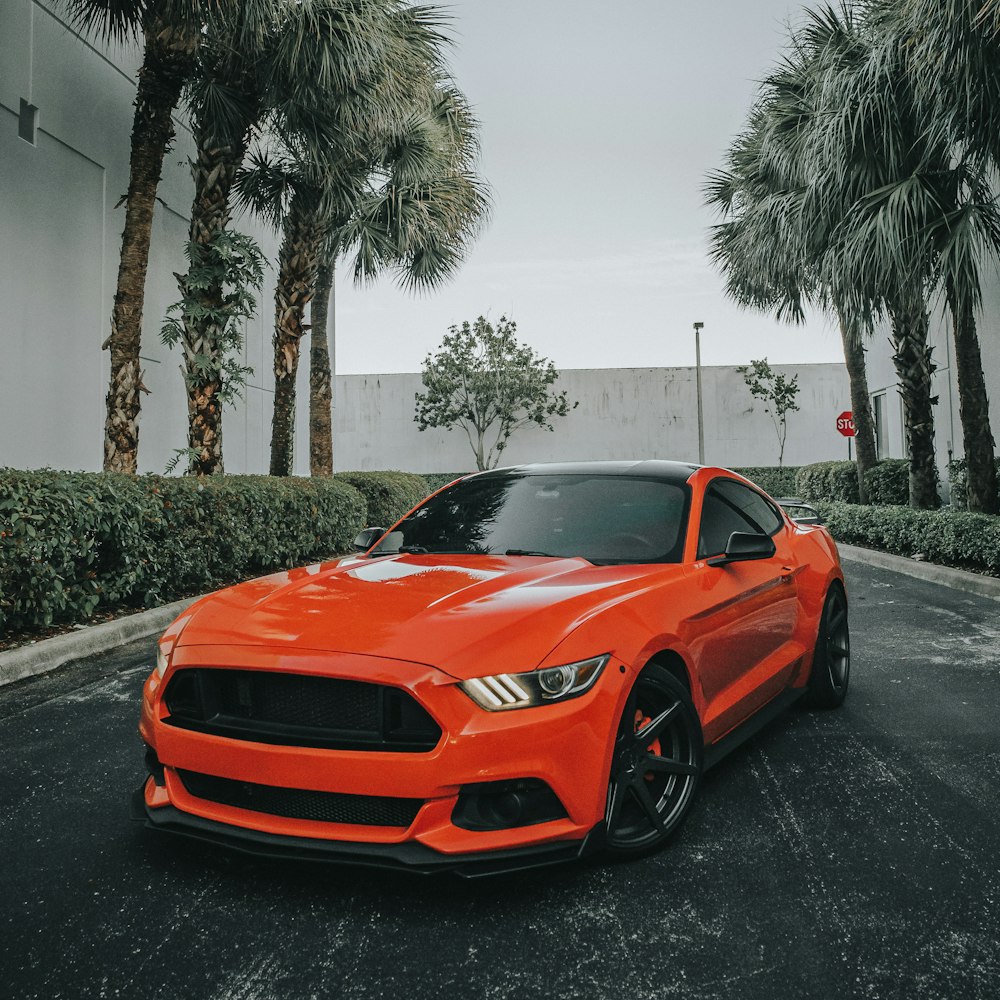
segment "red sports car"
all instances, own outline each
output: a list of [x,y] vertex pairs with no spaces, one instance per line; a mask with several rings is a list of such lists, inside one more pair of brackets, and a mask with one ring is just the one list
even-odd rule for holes
[[822,525],[797,523],[755,485],[727,470],[660,461],[530,465],[471,475],[436,492],[389,530],[369,529],[358,537],[359,556],[276,574],[223,590],[199,601],[173,623],[160,641],[157,666],[145,684],[140,725],[149,776],[134,799],[135,815],[150,826],[258,853],[480,874],[569,859],[600,849],[619,855],[638,855],[661,846],[690,812],[703,770],[799,697],[817,707],[837,707],[847,692],[850,659],[846,590],[835,544]]

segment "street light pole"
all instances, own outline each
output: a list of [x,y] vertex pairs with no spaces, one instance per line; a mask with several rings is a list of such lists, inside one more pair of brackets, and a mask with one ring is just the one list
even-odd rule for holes
[[703,410],[702,379],[700,349],[700,332],[704,325],[704,322],[695,322],[693,326],[695,334],[696,352],[696,381],[697,403],[698,439],[698,461],[700,465],[705,465]]

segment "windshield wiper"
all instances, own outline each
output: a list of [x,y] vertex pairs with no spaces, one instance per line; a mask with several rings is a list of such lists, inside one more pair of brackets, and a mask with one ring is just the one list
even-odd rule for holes
[[555,558],[560,558],[550,553],[536,550],[532,550],[513,548],[511,548],[506,550],[504,554],[508,556],[533,556]]
[[430,550],[424,546],[418,545],[404,545],[399,547],[398,552],[409,554],[427,554]]

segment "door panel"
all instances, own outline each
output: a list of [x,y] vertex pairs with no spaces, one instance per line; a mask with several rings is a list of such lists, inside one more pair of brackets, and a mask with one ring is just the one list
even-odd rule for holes
[[[695,657],[706,707],[704,722],[706,742],[712,742],[753,713],[787,686],[803,649],[793,638],[798,615],[797,568],[786,523],[760,494],[733,480],[717,480],[706,493],[699,533],[699,560],[693,568],[692,583],[698,590],[700,611],[685,621],[685,641]],[[768,559],[732,563],[715,567],[707,565],[704,558],[722,553],[733,530],[770,534],[775,544],[775,555]]]

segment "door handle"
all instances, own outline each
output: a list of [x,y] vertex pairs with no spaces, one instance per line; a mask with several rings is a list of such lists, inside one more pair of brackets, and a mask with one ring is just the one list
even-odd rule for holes
[[791,583],[795,575],[795,568],[788,566],[782,566],[781,580],[782,583]]

